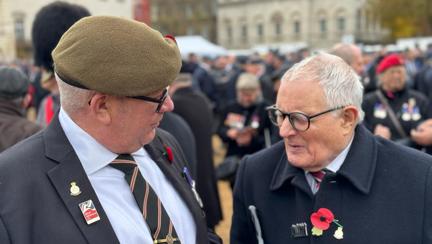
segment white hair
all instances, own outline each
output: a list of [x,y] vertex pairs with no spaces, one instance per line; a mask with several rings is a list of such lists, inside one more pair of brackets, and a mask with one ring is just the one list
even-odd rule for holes
[[65,82],[56,74],[55,75],[56,80],[59,87],[60,97],[60,102],[61,106],[68,114],[72,114],[77,112],[82,109],[86,106],[88,106],[88,102],[95,92],[90,90],[83,89],[76,87],[70,85]]
[[361,122],[365,116],[361,106],[363,98],[363,86],[360,81],[360,78],[350,66],[339,57],[329,54],[320,52],[320,53],[307,58],[296,64],[283,75],[282,80],[283,83],[290,82],[300,82],[306,78],[310,80],[319,82],[325,94],[327,104],[329,108],[333,108],[350,105],[355,106],[359,111],[357,123]]

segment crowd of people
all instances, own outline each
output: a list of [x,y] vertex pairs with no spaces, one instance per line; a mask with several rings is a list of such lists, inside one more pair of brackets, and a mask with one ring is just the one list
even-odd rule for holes
[[[83,6],[56,1],[42,8],[33,22],[32,35],[34,62],[0,65],[0,243],[212,243],[222,243],[213,230],[223,217],[217,180],[228,180],[233,188],[234,208],[231,243],[285,243],[288,237],[299,243],[309,243],[310,238],[321,238],[328,243],[344,238],[350,243],[432,243],[431,211],[426,208],[432,202],[432,159],[426,154],[432,154],[432,43],[427,50],[414,49],[398,52],[363,53],[361,47],[351,44],[340,43],[326,51],[312,54],[306,49],[290,54],[271,49],[267,54],[209,57],[192,54],[182,61],[174,36],[164,36],[144,24],[116,17],[94,16]],[[226,159],[215,169],[213,139],[216,135],[222,140]],[[335,234],[322,234],[331,224]],[[55,232],[59,221],[65,226]],[[156,200],[147,207],[147,198]],[[36,116],[29,116],[29,111],[36,111]]]

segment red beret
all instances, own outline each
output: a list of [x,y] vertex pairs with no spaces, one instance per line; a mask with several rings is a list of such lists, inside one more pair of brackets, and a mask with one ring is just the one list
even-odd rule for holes
[[404,65],[404,61],[403,60],[399,55],[395,54],[392,54],[387,56],[378,64],[376,72],[379,74],[383,72],[389,68],[395,66],[399,66]]

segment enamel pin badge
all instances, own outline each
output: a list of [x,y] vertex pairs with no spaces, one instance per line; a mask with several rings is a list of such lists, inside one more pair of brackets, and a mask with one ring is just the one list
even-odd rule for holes
[[89,225],[100,220],[100,217],[91,199],[86,201],[79,204],[80,209],[85,219],[87,224]]
[[74,181],[70,183],[71,187],[70,188],[70,195],[73,196],[77,196],[81,194],[80,188],[78,186],[75,181]]

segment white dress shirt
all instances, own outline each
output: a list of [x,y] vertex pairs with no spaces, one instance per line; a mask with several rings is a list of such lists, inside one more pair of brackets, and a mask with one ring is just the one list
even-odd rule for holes
[[[149,229],[126,181],[124,177],[124,173],[108,165],[119,155],[110,151],[79,127],[67,114],[63,109],[60,109],[59,119],[62,127],[66,135],[78,157],[104,209],[120,243],[127,244],[152,244],[153,242]],[[196,226],[191,213],[183,200],[177,192],[145,150],[142,148],[132,154],[138,165],[140,171],[144,178],[151,186],[160,199],[170,218],[181,242],[181,243],[196,244]]]
[[[327,165],[325,169],[334,173],[336,173],[340,168],[344,162],[351,146],[353,139],[352,137],[350,142],[342,152],[328,165]],[[306,179],[314,195],[318,192],[319,188],[319,187],[316,181],[312,175],[307,171],[305,171],[305,173]]]

